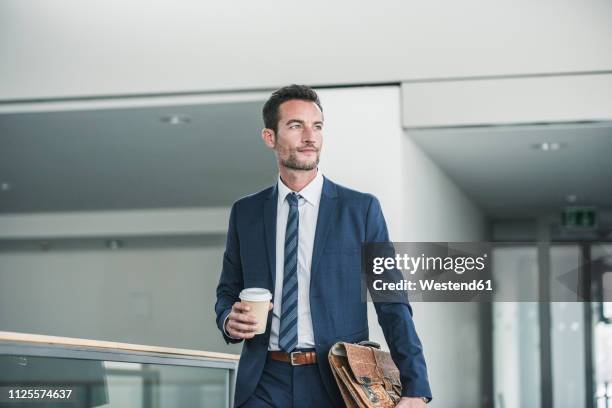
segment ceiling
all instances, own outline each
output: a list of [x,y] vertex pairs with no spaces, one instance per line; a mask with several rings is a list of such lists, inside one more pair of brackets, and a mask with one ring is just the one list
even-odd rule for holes
[[[228,206],[235,200],[259,187],[263,188],[273,183],[277,173],[272,154],[263,144],[258,136],[261,128],[261,101],[177,106],[6,114],[0,115],[0,213],[15,213],[189,207]],[[177,113],[191,117],[189,124],[171,125],[160,119]],[[8,191],[2,191],[2,183],[9,183]]]
[[[422,148],[474,201],[489,216],[495,218],[519,218],[559,212],[563,207],[570,205],[593,206],[612,209],[612,123],[594,124],[566,124],[525,126],[415,130],[408,133]],[[558,150],[542,151],[531,146],[543,142],[555,142],[565,147]],[[566,198],[571,195],[576,197],[575,203]]]
[[[229,206],[236,199],[273,183],[277,173],[272,154],[259,139],[261,100],[166,106],[132,107],[0,114],[0,213],[16,213]],[[499,219],[527,217],[558,211],[567,204],[591,205],[612,209],[612,124],[589,124],[409,130],[408,134],[488,216]],[[178,125],[166,124],[160,119],[173,114],[187,115],[191,122]],[[556,151],[539,151],[531,146],[541,142],[557,142],[566,147]],[[567,195],[576,195],[575,203],[568,203]],[[10,187],[2,189],[2,183],[8,183]]]
[[300,3],[282,0],[254,1],[181,1],[68,0],[56,1],[26,0],[1,0],[0,8],[0,100],[13,101],[28,99],[84,97],[94,95],[136,95],[257,89],[275,89],[287,83],[304,83],[314,85],[344,85],[370,83],[394,83],[411,80],[608,71],[612,68],[612,2],[607,0],[556,1],[512,0],[423,1],[419,0],[338,1],[316,0]]

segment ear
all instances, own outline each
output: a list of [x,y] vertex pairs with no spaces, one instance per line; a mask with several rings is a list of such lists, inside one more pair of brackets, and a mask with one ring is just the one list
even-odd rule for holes
[[261,133],[262,140],[263,140],[267,147],[271,148],[269,149],[274,149],[276,144],[275,138],[275,134],[273,130],[268,128],[264,128]]

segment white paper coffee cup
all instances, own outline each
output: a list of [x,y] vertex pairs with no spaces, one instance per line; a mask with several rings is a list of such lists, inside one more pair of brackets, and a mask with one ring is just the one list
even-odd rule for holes
[[263,334],[266,330],[267,320],[269,309],[270,300],[272,299],[272,294],[268,289],[262,288],[248,288],[241,291],[239,295],[241,302],[250,306],[250,313],[254,315],[257,320],[257,324],[255,334]]

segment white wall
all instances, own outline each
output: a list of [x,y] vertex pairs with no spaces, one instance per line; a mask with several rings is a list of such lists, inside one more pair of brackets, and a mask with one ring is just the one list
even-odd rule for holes
[[[220,274],[223,248],[216,246],[197,246],[131,248],[132,238],[162,235],[184,237],[206,234],[224,234],[227,230],[228,208],[169,208],[168,209],[0,215],[0,239],[32,242],[26,249],[0,250],[0,330],[187,348],[239,353],[240,346],[226,346],[216,327],[214,310],[215,290]],[[105,249],[105,236],[127,242],[126,247],[116,251]],[[43,241],[50,242],[49,250],[34,249]],[[85,250],[79,249],[78,240],[88,238]],[[100,242],[100,250],[91,249],[96,236]],[[158,245],[164,245],[164,240],[159,238]],[[73,239],[72,243],[66,243],[65,239]]]
[[[419,148],[401,128],[399,87],[371,87],[320,91],[326,119],[321,166],[325,174],[335,181],[350,187],[375,194],[381,202],[392,241],[476,241],[485,239],[485,221],[480,211],[463,193]],[[414,320],[424,347],[434,399],[431,407],[480,407],[480,363],[480,309],[478,304],[462,303],[413,303]],[[371,339],[384,344],[384,337],[376,319],[374,308],[369,308]]]
[[214,309],[215,291],[219,276],[223,251],[222,247],[188,248],[97,250],[81,250],[17,251],[0,253],[0,330],[84,338],[238,353],[241,346],[226,346],[216,327]]
[[[480,406],[481,388],[481,356],[482,344],[480,336],[481,324],[484,318],[481,314],[481,305],[477,303],[419,303],[413,303],[415,320],[423,342],[430,371],[432,386],[437,393],[434,407],[473,407]],[[404,213],[408,215],[404,221],[404,229],[403,240],[421,242],[426,241],[439,242],[486,241],[485,230],[485,220],[481,212],[449,178],[428,158],[410,138],[410,132],[405,135],[403,152],[405,157],[404,190]]]
[[178,208],[126,210],[120,211],[85,211],[14,214],[0,215],[0,239],[12,240],[17,239],[33,239],[56,238],[62,239],[111,236],[117,238],[124,236],[155,236],[182,235],[225,234],[227,230],[227,220],[229,216],[229,208]]
[[319,85],[400,81],[409,79],[612,70],[612,3],[607,0],[502,0],[493,2],[485,0],[450,1],[386,0],[367,2],[313,0],[298,7],[292,2],[273,0],[265,3],[242,1],[228,2],[174,1],[66,0],[2,0],[0,9],[0,100],[93,95],[266,88],[297,82]]

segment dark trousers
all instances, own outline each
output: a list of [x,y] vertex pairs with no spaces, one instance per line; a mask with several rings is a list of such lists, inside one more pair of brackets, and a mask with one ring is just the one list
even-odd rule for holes
[[335,408],[327,392],[319,374],[319,369],[317,364],[294,366],[288,363],[272,360],[268,356],[262,376],[254,393],[240,408],[309,408],[313,407],[322,408]]

